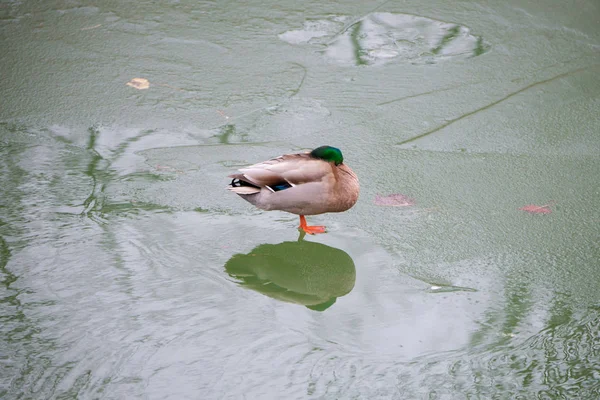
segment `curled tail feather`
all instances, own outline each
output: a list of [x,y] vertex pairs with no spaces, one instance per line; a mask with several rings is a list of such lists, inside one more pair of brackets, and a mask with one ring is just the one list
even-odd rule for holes
[[259,193],[261,189],[253,184],[241,179],[240,180],[240,176],[234,176],[228,190],[232,191],[240,195],[247,195]]

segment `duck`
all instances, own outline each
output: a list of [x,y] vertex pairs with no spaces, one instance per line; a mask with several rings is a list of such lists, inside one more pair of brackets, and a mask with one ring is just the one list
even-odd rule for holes
[[326,145],[318,147],[308,152],[287,154],[240,169],[235,173],[227,176],[233,179],[227,188],[258,208],[266,211],[277,210],[299,215],[300,221],[299,230],[312,235],[326,232],[326,226],[308,225],[305,216],[346,211],[354,206],[358,199],[360,190],[358,177],[344,161],[342,153],[339,148]]

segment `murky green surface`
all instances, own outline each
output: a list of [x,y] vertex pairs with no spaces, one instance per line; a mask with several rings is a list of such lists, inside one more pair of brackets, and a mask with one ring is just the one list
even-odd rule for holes
[[[0,11],[0,397],[4,399],[242,399],[534,399],[598,399],[600,395],[600,5],[597,1],[551,2],[303,2],[85,2],[75,1],[1,1]],[[241,165],[324,144],[337,145],[361,180],[361,199],[350,212],[311,217],[308,222],[328,225],[329,233],[298,241],[297,216],[260,211],[225,190],[226,175]],[[374,196],[401,193],[417,201],[413,207],[382,207],[374,204]],[[529,204],[551,204],[552,214],[531,215],[517,209]],[[139,91],[125,84],[134,77],[149,79],[151,88]]]

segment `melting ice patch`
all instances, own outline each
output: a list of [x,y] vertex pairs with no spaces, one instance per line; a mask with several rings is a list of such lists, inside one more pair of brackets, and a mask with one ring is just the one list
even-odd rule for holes
[[490,47],[483,41],[482,37],[471,34],[470,29],[464,26],[412,15],[381,12],[370,14],[355,21],[348,17],[338,16],[323,20],[305,22],[303,29],[288,31],[279,35],[279,39],[295,45],[311,44],[324,46],[324,54],[329,58],[343,64],[356,65],[377,65],[389,62],[434,63],[448,59],[473,57],[482,54]]

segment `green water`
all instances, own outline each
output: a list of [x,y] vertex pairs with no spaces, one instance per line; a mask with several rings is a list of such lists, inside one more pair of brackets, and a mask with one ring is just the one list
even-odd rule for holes
[[[0,0],[0,399],[600,399],[600,166],[600,3],[590,0],[579,2],[363,2],[189,2],[108,2]],[[225,190],[228,174],[241,166],[324,144],[338,146],[361,181],[361,199],[349,212],[308,217],[309,223],[327,225],[327,234],[299,238],[297,216],[276,212],[262,212]],[[416,199],[413,207],[381,207],[373,199],[396,193]],[[551,214],[529,214],[518,209],[528,204],[550,205]],[[133,78],[147,78],[151,87],[141,91],[125,84]]]

